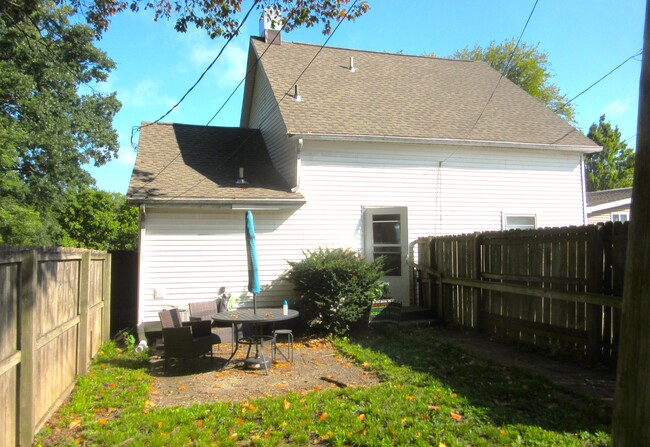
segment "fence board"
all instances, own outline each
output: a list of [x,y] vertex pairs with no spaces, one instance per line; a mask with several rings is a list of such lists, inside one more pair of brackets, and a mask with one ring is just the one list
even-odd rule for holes
[[[110,272],[110,254],[85,250],[48,248],[2,247],[0,253],[0,395],[2,400],[0,416],[0,445],[31,445],[34,434],[65,399],[74,386],[75,376],[81,372],[80,363],[85,366],[102,342],[109,339],[109,326],[106,320],[109,316],[110,300],[107,289]],[[83,289],[92,290],[93,308],[81,307],[80,294]],[[80,261],[93,255],[92,273]],[[80,327],[91,327],[88,337],[81,336]],[[82,355],[86,342],[91,346],[90,355]],[[89,278],[95,281],[91,286]]]
[[431,281],[431,288],[443,290],[437,315],[443,320],[469,328],[478,328],[492,335],[556,350],[601,361],[615,361],[618,339],[627,229],[627,224],[611,224],[607,225],[512,231],[426,238],[428,257],[420,257],[418,268],[424,281]]

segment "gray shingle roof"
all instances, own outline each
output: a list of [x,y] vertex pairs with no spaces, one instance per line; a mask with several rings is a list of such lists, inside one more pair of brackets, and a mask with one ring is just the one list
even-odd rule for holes
[[615,189],[590,192],[587,193],[587,206],[595,206],[627,199],[631,199],[632,191],[632,187],[622,188]]
[[[198,126],[166,123],[149,124],[144,122],[140,132],[138,152],[127,196],[133,202],[163,200],[189,201],[194,200],[215,200],[233,203],[244,200],[302,201],[303,195],[292,193],[288,184],[273,167],[260,132],[252,129]],[[239,167],[244,167],[244,176],[250,183],[245,187],[235,186]]]
[[[596,150],[598,146],[550,110],[506,78],[499,80],[500,74],[485,63],[325,47],[298,82],[304,102],[294,102],[285,93],[293,93],[294,82],[319,50],[321,46],[284,42],[280,45],[272,45],[260,61],[280,104],[281,113],[290,134],[320,134],[426,138],[575,146]],[[266,50],[267,44],[254,37],[251,41],[258,57]],[[351,55],[354,59],[355,73],[348,69]],[[476,123],[487,103],[481,119]]]

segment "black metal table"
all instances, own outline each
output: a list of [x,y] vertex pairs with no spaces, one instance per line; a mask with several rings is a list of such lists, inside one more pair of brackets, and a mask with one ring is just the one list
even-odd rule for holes
[[299,317],[299,312],[290,308],[285,316],[281,308],[259,308],[255,311],[252,309],[242,309],[231,311],[218,313],[212,316],[213,321],[219,323],[230,323],[233,327],[233,333],[237,333],[235,326],[242,323],[247,323],[255,325],[259,328],[259,333],[240,340],[238,336],[235,336],[235,348],[224,366],[224,368],[228,365],[237,353],[240,344],[255,345],[256,353],[249,364],[262,364],[268,375],[268,363],[264,356],[263,347],[264,339],[263,330],[263,326],[269,324],[292,319]]

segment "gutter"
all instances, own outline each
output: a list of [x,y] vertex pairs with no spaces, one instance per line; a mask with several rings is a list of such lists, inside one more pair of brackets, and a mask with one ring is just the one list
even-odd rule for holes
[[631,198],[626,198],[628,199],[624,199],[612,202],[607,202],[602,204],[591,206],[587,206],[587,213],[591,213],[599,211],[631,205]]
[[153,198],[141,196],[127,199],[127,204],[134,205],[146,204],[148,208],[154,208],[167,206],[171,205],[185,207],[206,207],[230,209],[294,209],[306,204],[305,198],[289,199],[239,199],[241,200],[225,199],[193,198],[192,199],[174,198]]
[[562,151],[584,153],[593,153],[602,151],[602,146],[585,146],[516,142],[498,141],[437,138],[406,137],[394,136],[355,135],[337,134],[295,133],[288,132],[288,138],[293,139],[300,138],[317,141],[370,142],[417,144],[474,147],[505,148]]

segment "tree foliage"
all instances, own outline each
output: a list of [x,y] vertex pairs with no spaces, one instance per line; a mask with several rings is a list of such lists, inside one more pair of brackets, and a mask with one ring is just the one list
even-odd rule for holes
[[67,200],[71,191],[94,183],[92,177],[81,167],[90,161],[100,166],[118,153],[117,135],[111,121],[121,105],[114,94],[99,93],[90,85],[106,79],[114,64],[103,52],[94,46],[95,33],[88,25],[70,23],[71,8],[56,8],[53,3],[39,1],[34,3],[30,15],[17,17],[0,13],[0,217],[0,244],[56,245],[63,235],[57,219],[61,204]]
[[521,41],[514,52],[516,41],[512,39],[499,44],[492,42],[486,49],[477,45],[472,48],[467,47],[457,51],[451,56],[456,59],[484,61],[531,95],[539,100],[569,122],[575,125],[575,112],[572,106],[556,85],[549,82],[551,75],[551,66],[549,62],[547,53],[538,50],[538,45],[529,45]]
[[606,120],[606,116],[602,115],[597,123],[591,125],[587,136],[604,149],[600,152],[585,155],[585,166],[587,191],[598,191],[632,186],[634,167],[634,152],[621,138],[621,133],[618,128]]
[[[228,37],[236,35],[240,24],[237,14],[241,11],[244,0],[55,0],[60,5],[68,5],[84,17],[86,21],[99,35],[108,28],[112,16],[124,10],[138,11],[148,10],[153,12],[155,20],[164,19],[175,19],[175,29],[180,32],[185,32],[190,25],[206,30],[212,38],[221,36]],[[349,5],[349,0],[250,0],[246,2],[260,11],[264,8],[273,9],[281,15],[283,28],[286,32],[301,26],[311,27],[321,24],[326,35],[331,31],[332,23],[342,20],[353,20],[364,14],[369,8],[366,0],[360,0]],[[15,18],[30,14],[37,6],[40,0],[7,0],[0,9],[0,13],[5,13]]]
[[127,205],[124,194],[117,193],[111,193],[93,188],[83,188],[75,194],[71,194],[61,208],[58,219],[63,231],[61,245],[66,246],[103,250],[133,250],[137,248],[138,228],[138,209]]

